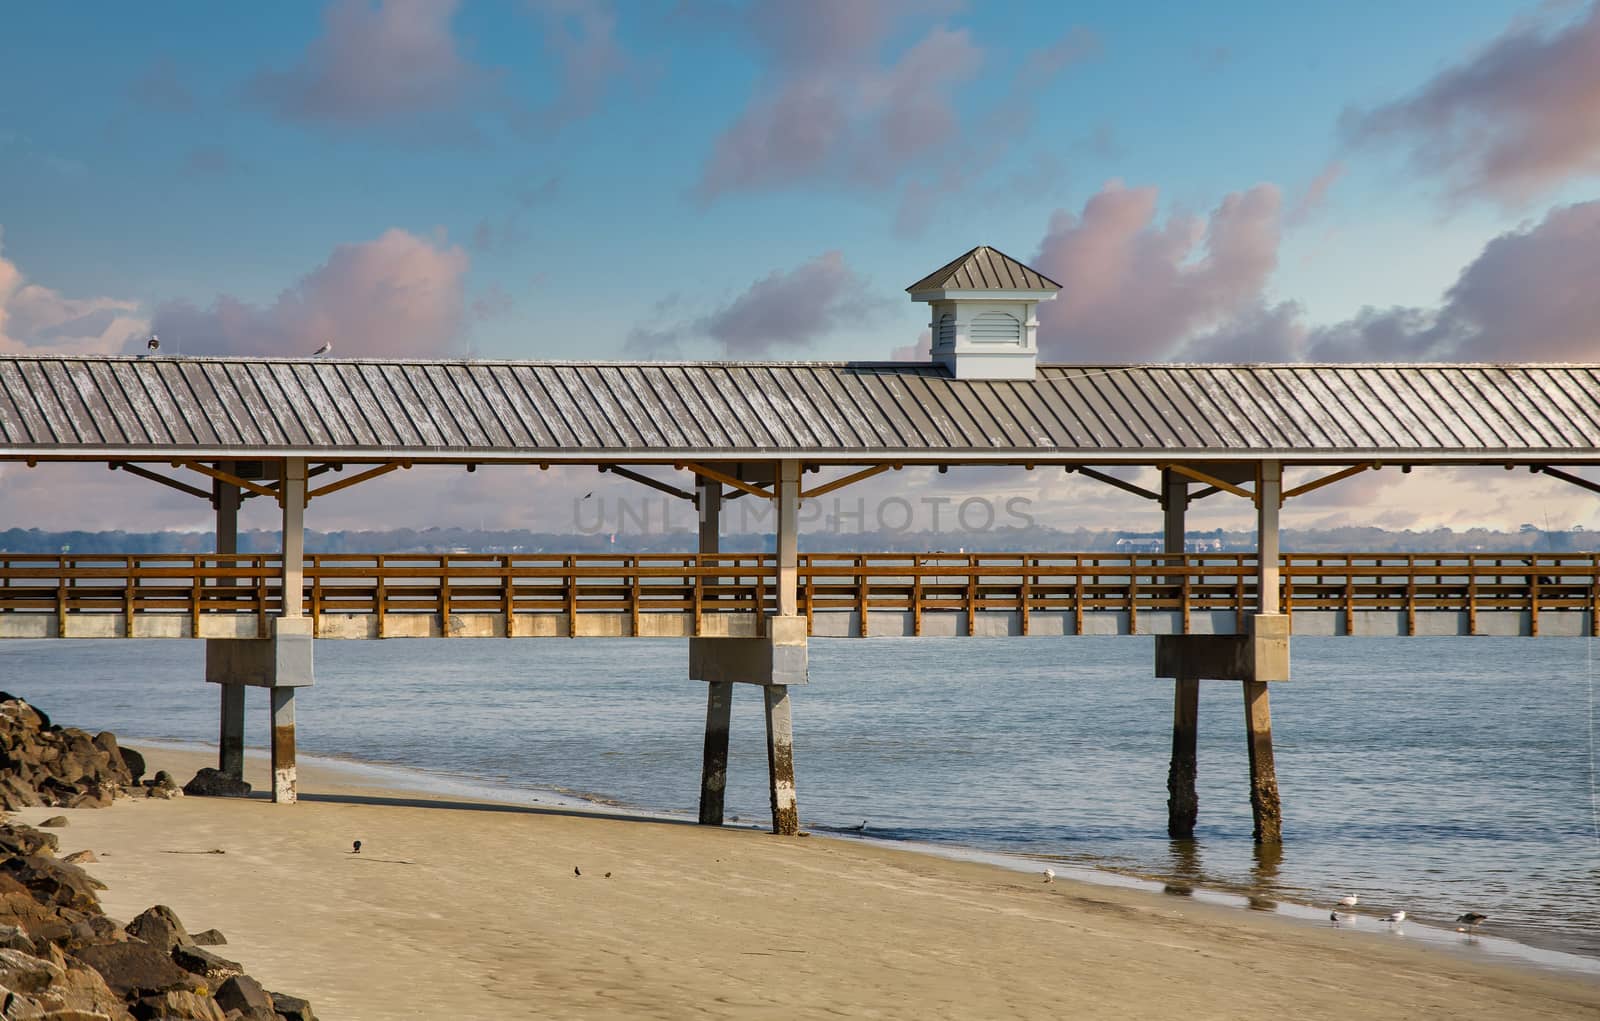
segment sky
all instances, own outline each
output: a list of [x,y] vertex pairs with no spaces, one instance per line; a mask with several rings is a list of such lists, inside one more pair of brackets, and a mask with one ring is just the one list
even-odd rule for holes
[[[484,0],[337,0],[281,4],[34,4],[8,11],[0,77],[0,351],[111,353],[140,349],[151,332],[180,354],[307,354],[331,338],[339,355],[408,357],[870,359],[916,356],[927,314],[902,288],[975,244],[995,245],[1065,284],[1060,298],[1040,308],[1040,349],[1050,362],[1600,360],[1600,10],[1578,2],[1136,4],[935,0]],[[1600,524],[1592,494],[1520,472],[1370,474],[1286,509],[1286,524],[1380,523],[1395,528]],[[457,524],[560,529],[573,522],[573,498],[643,495],[588,472],[418,472],[354,488],[313,507],[312,527]],[[0,467],[0,521],[13,525],[205,527],[207,508],[176,494],[83,469]],[[1032,500],[1042,523],[1107,527],[1153,510],[1074,476],[953,471],[948,477],[877,480],[867,500],[910,490]],[[1249,510],[1211,501],[1200,523],[1233,527]]]

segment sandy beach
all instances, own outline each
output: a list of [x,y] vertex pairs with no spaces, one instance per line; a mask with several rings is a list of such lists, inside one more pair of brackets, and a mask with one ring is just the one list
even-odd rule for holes
[[[225,952],[267,985],[308,996],[324,1021],[556,1017],[1343,1018],[1445,1017],[1591,1018],[1600,1013],[1600,981],[1498,963],[1369,931],[1350,932],[1153,894],[1041,878],[996,867],[823,838],[782,839],[759,833],[361,787],[340,771],[302,765],[300,804],[198,798],[122,801],[110,809],[69,811],[62,850],[93,849],[107,912],[126,920],[155,902],[171,905],[192,931],[216,926],[228,936]],[[183,781],[212,759],[198,753],[155,749],[146,758]],[[246,777],[260,789],[267,782],[263,760],[251,758]],[[17,817],[31,823],[57,810],[28,810]]]

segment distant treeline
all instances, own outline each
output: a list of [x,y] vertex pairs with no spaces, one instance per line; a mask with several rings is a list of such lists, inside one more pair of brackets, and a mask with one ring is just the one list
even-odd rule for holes
[[[306,550],[316,553],[453,552],[689,552],[696,547],[694,532],[678,531],[656,534],[565,534],[449,528],[306,532]],[[1036,526],[1024,529],[997,529],[981,532],[923,532],[801,533],[801,548],[816,552],[1010,551],[1118,552],[1141,548],[1160,533],[1078,529],[1066,530]],[[1283,531],[1282,546],[1286,552],[1574,552],[1595,550],[1597,533],[1578,531],[1543,531],[1525,525],[1517,531],[1473,530],[1394,531],[1371,527]],[[0,552],[105,554],[204,553],[215,549],[212,532],[45,531],[37,528],[0,530]],[[1248,551],[1254,547],[1253,531],[1190,531],[1190,543],[1205,539],[1227,551]],[[721,547],[725,552],[753,552],[771,549],[771,535],[736,533],[722,536]],[[277,531],[246,531],[239,535],[240,552],[274,552],[280,547]]]

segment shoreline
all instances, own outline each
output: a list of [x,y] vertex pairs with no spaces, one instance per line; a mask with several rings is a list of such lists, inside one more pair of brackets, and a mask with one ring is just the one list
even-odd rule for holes
[[[1049,856],[938,843],[865,836],[823,828],[809,830],[807,836],[987,866],[1034,876],[1048,865],[1061,879],[1155,896],[1182,898],[1231,910],[1273,915],[1320,928],[1330,928],[1327,907],[1280,897],[1265,898],[1235,889],[1193,883],[1186,880]],[[502,785],[481,777],[336,756],[301,754],[300,762],[329,772],[346,774],[352,782],[371,783],[389,789],[496,804],[547,808],[610,817],[697,824],[691,813],[641,807],[554,789]],[[1470,942],[1452,928],[1407,919],[1406,937],[1472,959],[1488,959],[1556,974],[1600,978],[1600,958],[1480,932]],[[216,747],[192,742],[128,737],[129,746],[216,757]],[[1386,930],[1379,916],[1346,912],[1345,932],[1383,936]],[[766,833],[767,825],[743,820],[723,824],[726,830]],[[267,750],[250,746],[245,752],[248,761],[267,762]]]
[[[191,926],[222,929],[227,953],[268,987],[290,987],[313,1002],[324,1021],[409,1018],[632,1017],[1053,1017],[1279,1019],[1285,1016],[1369,1021],[1401,1015],[1590,1019],[1600,1010],[1600,981],[1451,951],[1397,934],[1331,930],[1280,916],[1061,878],[1047,885],[1036,874],[860,841],[776,838],[752,828],[718,829],[588,806],[518,805],[372,784],[374,767],[302,760],[300,804],[273,806],[263,797],[120,800],[110,808],[67,810],[62,849],[94,849],[105,911],[129,919],[154,903],[168,904]],[[184,779],[215,755],[129,740],[156,768]],[[263,756],[246,758],[246,778],[254,785],[267,778]],[[28,809],[16,815],[23,822],[60,810]]]

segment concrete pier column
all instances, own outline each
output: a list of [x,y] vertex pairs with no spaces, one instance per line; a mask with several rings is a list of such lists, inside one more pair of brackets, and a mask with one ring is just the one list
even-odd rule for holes
[[1282,841],[1281,807],[1273,753],[1268,685],[1264,682],[1244,681],[1243,687],[1251,785],[1250,797],[1254,823],[1253,836],[1257,844],[1276,844]]
[[1193,837],[1198,815],[1197,779],[1197,725],[1199,680],[1194,678],[1175,679],[1175,690],[1171,756],[1168,779],[1168,834],[1172,839],[1189,839]]
[[793,736],[791,707],[786,685],[766,685],[764,689],[773,832],[779,835],[797,835],[799,827],[793,751]]
[[[245,693],[243,684],[220,683],[219,755],[218,770],[242,781],[245,717]],[[213,501],[216,516],[215,539],[215,552],[219,554],[237,554],[238,514],[241,502],[239,487],[218,480],[213,483]],[[222,462],[217,467],[231,473],[237,471],[233,462]],[[208,659],[215,654],[212,647],[220,640],[208,639],[206,643]],[[219,585],[226,586],[233,584],[233,579],[219,578]]]
[[275,803],[293,804],[297,797],[297,784],[295,742],[294,687],[276,687],[270,689],[272,725],[271,748],[272,782],[272,799]]
[[[1253,835],[1257,843],[1278,843],[1282,839],[1280,799],[1273,755],[1268,685],[1258,678],[1245,680],[1243,686],[1251,782],[1251,803],[1254,822]],[[1258,538],[1258,584],[1259,616],[1253,625],[1258,635],[1270,624],[1260,617],[1281,615],[1279,584],[1279,513],[1282,500],[1282,464],[1276,461],[1265,461],[1260,464],[1257,484]],[[1282,627],[1283,641],[1287,643],[1287,627]],[[1280,619],[1269,625],[1282,624]]]
[[[797,461],[785,460],[780,463],[776,484],[777,523],[776,536],[778,616],[769,623],[769,638],[775,642],[786,642],[791,652],[799,644],[798,659],[806,660],[805,618],[798,616],[798,516],[800,497],[801,464]],[[796,835],[799,829],[793,750],[792,714],[787,684],[770,684],[764,688],[773,832],[782,835]]]
[[283,616],[294,618],[303,617],[304,579],[304,516],[306,501],[307,466],[305,458],[289,458],[285,460],[280,495],[282,514],[282,570]]
[[236,683],[224,683],[218,685],[220,692],[219,770],[236,779],[243,780],[245,721],[245,685]]
[[[721,825],[724,821],[726,781],[733,683],[712,681],[708,685],[707,705],[699,813],[699,822],[703,825]],[[712,479],[700,479],[697,490],[699,517],[699,553],[716,554],[720,549],[721,483]]]

